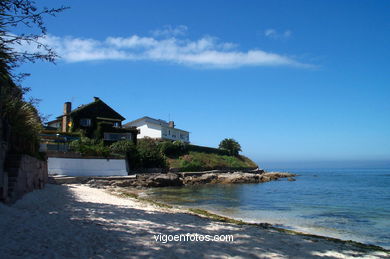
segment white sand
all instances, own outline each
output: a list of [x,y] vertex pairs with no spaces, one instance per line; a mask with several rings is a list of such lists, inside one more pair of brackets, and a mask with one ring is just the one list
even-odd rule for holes
[[[47,185],[45,189],[28,194],[21,200],[11,207],[0,205],[0,258],[132,258],[137,257],[200,258],[204,257],[211,258],[231,257],[240,258],[308,258],[314,257],[329,258],[346,258],[350,257],[369,258],[390,258],[389,254],[382,252],[365,252],[352,245],[334,242],[316,238],[293,235],[251,226],[241,226],[216,222],[208,219],[182,213],[169,209],[163,209],[128,198],[121,198],[111,195],[100,189],[95,189],[81,185]],[[166,244],[156,242],[153,235],[158,233],[167,234],[180,234],[193,233],[214,235],[230,234],[234,236],[234,243],[220,242],[170,242]]]

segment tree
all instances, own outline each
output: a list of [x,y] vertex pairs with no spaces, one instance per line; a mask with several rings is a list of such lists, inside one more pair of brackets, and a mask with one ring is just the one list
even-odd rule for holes
[[[10,150],[14,150],[20,153],[35,154],[39,143],[39,134],[41,127],[41,120],[38,111],[35,107],[37,99],[25,100],[24,95],[29,89],[15,83],[28,74],[15,75],[12,70],[16,67],[25,62],[33,62],[40,60],[53,62],[57,56],[48,44],[43,43],[41,40],[46,34],[46,28],[43,21],[43,16],[48,15],[54,16],[67,8],[63,7],[50,9],[46,8],[41,9],[37,8],[34,1],[24,0],[1,0],[0,3],[0,129],[7,132],[6,136],[0,136],[9,142],[8,146]],[[35,44],[36,49],[32,51],[24,50],[18,46],[26,45],[24,44]]]
[[220,142],[219,147],[220,149],[227,150],[231,156],[232,155],[237,156],[241,150],[241,147],[239,143],[235,140],[231,138],[226,138]]
[[[41,39],[46,35],[47,30],[43,20],[44,16],[55,16],[59,13],[68,8],[69,7],[49,8],[45,7],[41,9],[37,8],[34,0],[2,0],[0,3],[0,57],[1,65],[6,66],[8,70],[13,68],[25,62],[34,62],[38,60],[53,62],[57,56],[54,50],[49,45],[44,43]],[[28,51],[17,47],[19,47],[26,44],[32,44],[36,47],[36,51]],[[16,27],[18,27],[18,33],[15,31]],[[26,28],[29,32],[23,32]]]

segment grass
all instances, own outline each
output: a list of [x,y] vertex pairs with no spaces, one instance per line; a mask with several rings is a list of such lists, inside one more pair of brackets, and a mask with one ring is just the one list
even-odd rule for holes
[[189,171],[208,170],[228,168],[240,168],[238,169],[247,168],[255,168],[258,166],[248,158],[244,156],[233,156],[214,154],[200,152],[196,152],[192,151],[185,155],[180,156],[177,158],[168,158],[168,163],[170,168],[177,168],[183,171]]

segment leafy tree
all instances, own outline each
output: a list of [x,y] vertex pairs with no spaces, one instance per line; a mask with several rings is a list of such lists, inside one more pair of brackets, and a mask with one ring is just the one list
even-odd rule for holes
[[241,147],[239,143],[235,140],[231,138],[226,138],[220,142],[219,147],[220,149],[227,150],[231,156],[232,155],[237,156],[241,150]]
[[[34,1],[22,0],[0,0],[0,119],[0,123],[2,128],[8,129],[5,138],[10,140],[10,149],[22,153],[33,154],[37,152],[41,127],[42,117],[36,108],[37,99],[24,100],[24,94],[30,89],[16,84],[27,74],[20,74],[16,75],[12,73],[12,69],[25,62],[33,62],[40,60],[53,62],[57,55],[48,45],[43,43],[40,39],[46,34],[46,28],[43,21],[44,15],[50,15],[54,16],[67,8],[65,7],[51,9],[45,8],[41,9],[37,8]],[[24,44],[35,44],[37,50],[30,52],[24,51],[19,47]]]
[[[25,62],[34,62],[38,60],[54,62],[57,55],[53,49],[41,39],[48,33],[43,18],[46,16],[55,16],[69,7],[49,8],[45,7],[40,9],[37,7],[35,1],[31,0],[4,0],[0,2],[0,46],[1,52],[0,59],[2,63],[6,65],[9,70]],[[31,44],[36,46],[36,50],[31,52],[24,50],[18,50],[23,44]],[[18,27],[18,33],[14,30]],[[27,28],[27,32],[22,32],[26,30]]]

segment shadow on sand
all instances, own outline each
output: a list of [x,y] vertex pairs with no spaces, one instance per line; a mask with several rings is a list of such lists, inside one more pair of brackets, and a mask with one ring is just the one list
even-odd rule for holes
[[[363,256],[374,252],[353,245],[340,243],[314,238],[282,233],[277,231],[258,228],[251,226],[227,224],[217,222],[184,213],[169,213],[139,209],[134,206],[81,201],[75,197],[78,186],[67,186],[49,185],[44,189],[28,195],[11,207],[0,207],[0,230],[3,235],[2,242],[5,246],[0,247],[0,253],[7,258],[122,258],[139,257],[196,258],[223,257],[268,258],[272,257],[281,258],[308,258],[320,256],[324,258],[339,258],[343,256]],[[156,241],[154,235],[162,234],[167,235],[177,235],[195,233],[205,235],[233,235],[234,242],[172,242],[164,243]]]

